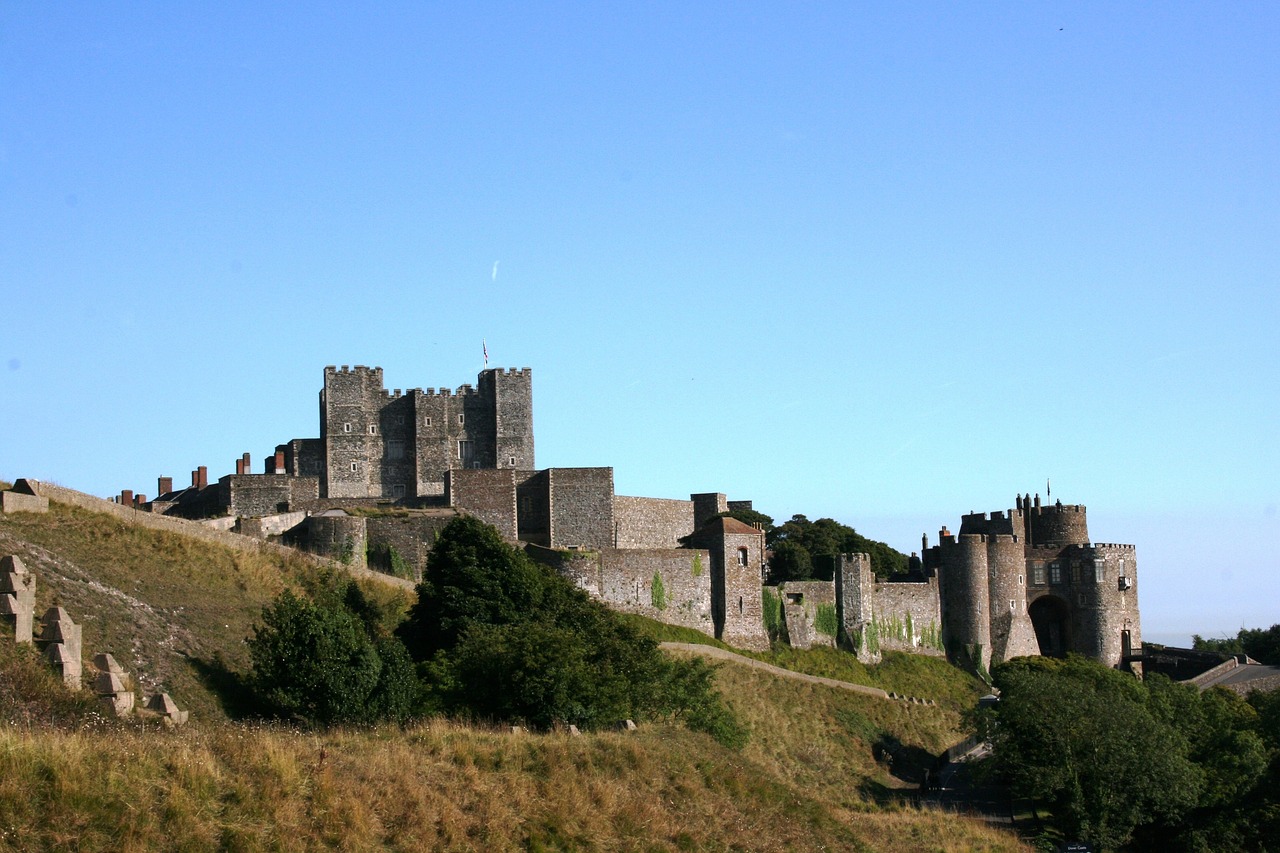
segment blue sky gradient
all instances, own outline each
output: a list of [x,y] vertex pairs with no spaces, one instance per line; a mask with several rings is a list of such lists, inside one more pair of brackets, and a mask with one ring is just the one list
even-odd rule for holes
[[221,476],[246,449],[260,462],[281,440],[318,435],[316,397],[325,364],[382,365],[389,387],[453,387],[475,380],[486,339],[493,366],[533,367],[539,466],[613,465],[619,493],[670,497],[721,490],[775,516],[834,517],[908,552],[966,511],[1008,508],[1027,489],[1089,506],[1093,539],[1136,544],[1144,634],[1222,633],[1280,621],[1276,438],[1280,431],[1280,239],[1280,14],[1272,4],[655,3],[627,11],[591,4],[244,4],[8,4],[0,8],[0,398],[7,414],[0,477],[37,476],[106,496],[126,487],[152,494],[157,474],[183,479],[199,463]]

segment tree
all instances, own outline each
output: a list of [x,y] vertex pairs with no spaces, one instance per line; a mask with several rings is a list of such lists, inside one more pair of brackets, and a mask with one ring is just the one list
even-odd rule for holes
[[262,613],[262,623],[248,643],[253,666],[252,681],[259,695],[285,715],[294,715],[323,724],[364,721],[368,703],[381,675],[382,663],[358,620],[345,610],[321,606],[286,590]]
[[995,761],[1018,793],[1047,801],[1067,835],[1085,839],[1102,848],[1111,849],[1125,845],[1138,826],[1156,821],[1174,822],[1180,812],[1196,804],[1203,784],[1201,771],[1186,756],[1176,733],[1147,710],[1143,687],[1133,677],[1074,656],[1056,666],[1026,666],[1017,661],[997,667],[992,676],[1002,693],[991,732]]
[[524,553],[504,542],[496,529],[470,516],[462,516],[452,521],[442,530],[429,555],[428,568],[417,588],[417,602],[398,631],[415,660],[427,660],[440,651],[453,649],[472,625],[503,625],[522,621],[539,609],[545,585],[544,569],[531,561]]
[[908,566],[907,557],[884,543],[871,540],[859,534],[853,528],[829,518],[823,518],[813,522],[801,514],[797,514],[785,523],[768,531],[765,544],[773,550],[770,562],[770,581],[776,583],[787,580],[832,579],[833,558],[837,555],[852,553],[868,553],[871,559],[873,573],[882,577],[906,573]]
[[324,725],[389,720],[404,721],[418,708],[421,687],[403,644],[390,634],[376,631],[381,610],[364,596],[353,581],[323,589],[314,600],[285,591],[262,613],[262,622],[248,642],[253,669],[249,682],[258,696],[281,714]]
[[1280,624],[1276,624],[1266,629],[1253,629],[1241,628],[1236,637],[1220,639],[1204,638],[1199,635],[1193,635],[1193,648],[1198,649],[1223,652],[1229,654],[1245,654],[1261,663],[1272,665],[1280,665]]
[[563,722],[589,729],[626,719],[683,718],[693,727],[700,725],[727,744],[740,745],[742,733],[706,676],[699,681],[697,663],[666,658],[654,642],[558,574],[503,541],[495,529],[471,518],[458,518],[441,531],[418,592],[418,599],[399,633],[431,679],[434,696],[442,711],[544,727]]

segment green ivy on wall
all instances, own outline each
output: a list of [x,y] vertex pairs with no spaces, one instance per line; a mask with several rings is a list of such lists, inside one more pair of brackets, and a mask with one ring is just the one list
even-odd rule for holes
[[664,584],[660,573],[655,572],[652,580],[651,593],[651,602],[653,607],[658,610],[665,610],[667,604]]
[[838,630],[838,623],[835,605],[831,603],[818,603],[815,609],[814,628],[819,633],[834,638]]
[[691,564],[691,575],[696,578],[701,576],[703,573],[703,566],[700,554],[695,552],[692,557]]
[[762,591],[762,605],[764,626],[771,641],[776,640],[780,637],[782,628],[782,604],[780,596],[775,594],[772,588],[764,587]]

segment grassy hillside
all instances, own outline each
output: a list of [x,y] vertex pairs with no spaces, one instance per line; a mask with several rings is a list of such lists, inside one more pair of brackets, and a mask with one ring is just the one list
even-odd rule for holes
[[[141,681],[165,688],[194,713],[190,726],[173,732],[140,722],[106,721],[86,698],[65,692],[33,652],[0,640],[0,749],[0,849],[421,850],[1018,850],[1018,840],[978,822],[913,808],[907,795],[924,760],[962,736],[957,709],[906,704],[784,679],[731,663],[717,671],[717,684],[753,735],[737,753],[678,725],[650,724],[633,733],[519,735],[438,720],[412,726],[320,732],[229,720],[209,674],[218,660],[234,671],[247,663],[243,643],[261,607],[284,587],[314,584],[321,570],[305,558],[236,551],[123,524],[109,517],[56,505],[48,515],[0,516],[0,554],[18,553],[37,577],[40,609],[58,600],[85,626],[85,654],[108,649]],[[971,688],[957,670],[933,672],[937,662],[908,657],[865,672],[907,693],[905,685],[927,675],[958,697]],[[847,663],[798,653],[789,665],[815,670]]]
[[[179,705],[203,719],[225,717],[224,705],[210,688],[224,669],[237,670],[247,666],[248,658],[244,643],[263,607],[284,589],[318,582],[326,570],[304,554],[283,556],[271,551],[240,551],[175,534],[130,525],[110,516],[55,503],[48,514],[0,514],[0,555],[17,554],[37,579],[37,619],[49,606],[62,605],[83,628],[83,649],[86,660],[99,652],[111,652],[144,692],[168,691]],[[403,595],[370,586],[381,597]]]

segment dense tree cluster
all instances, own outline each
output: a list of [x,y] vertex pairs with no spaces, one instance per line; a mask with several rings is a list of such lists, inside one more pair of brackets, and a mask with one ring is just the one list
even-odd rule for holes
[[994,762],[1016,792],[1046,804],[1065,835],[1089,841],[1101,849],[1115,849],[1131,842],[1142,849],[1179,850],[1266,849],[1280,822],[1280,694],[1255,695],[1247,701],[1225,690],[1204,691],[1155,675],[1143,681],[1081,658],[1020,658],[997,667],[992,674],[1002,694],[998,706],[984,721],[994,746]]
[[766,545],[772,551],[769,563],[769,583],[777,583],[790,580],[831,580],[833,562],[829,559],[839,554],[866,553],[871,557],[872,570],[880,577],[906,573],[908,569],[907,557],[884,543],[868,539],[860,534],[853,528],[828,518],[811,521],[804,515],[798,514],[779,526],[766,527]]
[[357,584],[346,580],[315,590],[310,598],[286,591],[262,613],[262,623],[248,643],[254,671],[249,682],[262,702],[278,714],[303,718],[322,724],[363,723],[384,720],[404,721],[420,707],[422,691],[411,660],[402,643],[385,628],[382,610],[366,599]]
[[1230,654],[1245,654],[1261,663],[1272,665],[1280,665],[1280,624],[1276,624],[1267,629],[1258,628],[1254,629],[1241,628],[1236,637],[1219,639],[1202,637],[1198,635],[1193,635],[1193,648],[1197,649],[1224,652]]
[[463,516],[440,531],[415,603],[393,634],[386,630],[386,618],[351,584],[339,592],[304,598],[287,592],[263,613],[263,624],[249,642],[258,692],[281,712],[323,724],[394,719],[437,713],[470,718],[522,723],[542,728],[564,723],[590,729],[629,719],[678,718],[728,745],[741,746],[747,736],[712,685],[713,669],[701,660],[678,660],[660,653],[657,644],[560,576],[502,540],[495,528]]

